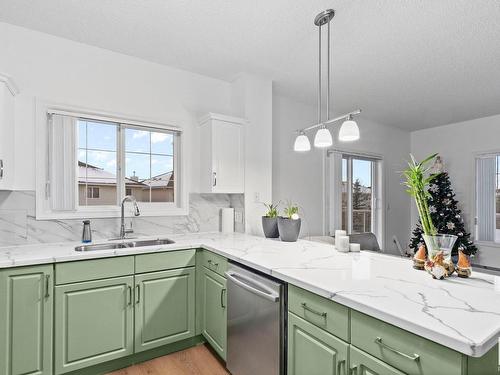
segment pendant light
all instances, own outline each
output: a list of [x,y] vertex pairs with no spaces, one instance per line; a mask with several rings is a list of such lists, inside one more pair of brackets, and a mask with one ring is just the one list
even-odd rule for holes
[[347,141],[347,142],[359,140],[360,137],[359,130],[357,123],[353,120],[351,115],[349,115],[347,120],[343,122],[339,132],[339,140],[342,141]]
[[[359,109],[338,117],[331,119],[330,116],[330,30],[330,22],[335,15],[334,9],[328,9],[318,14],[315,18],[314,23],[318,28],[319,53],[318,64],[318,123],[303,129],[297,131],[297,136],[294,143],[294,151],[302,152],[309,151],[311,147],[306,132],[317,129],[314,139],[314,146],[318,148],[326,148],[333,145],[333,138],[331,133],[327,126],[341,120],[344,120],[339,133],[339,141],[354,141],[359,139],[359,129],[356,122],[352,119],[354,115],[361,113]],[[327,71],[326,104],[326,120],[322,121],[322,26],[327,25]]]
[[311,148],[310,142],[308,137],[306,136],[304,132],[301,132],[297,137],[294,144],[294,151],[299,152],[305,152],[310,150]]

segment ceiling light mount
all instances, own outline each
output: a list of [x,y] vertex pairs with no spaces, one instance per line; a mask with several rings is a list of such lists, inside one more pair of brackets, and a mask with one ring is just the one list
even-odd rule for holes
[[328,9],[320,13],[315,17],[314,24],[317,26],[322,26],[330,22],[331,20],[335,15],[335,11],[332,9]]

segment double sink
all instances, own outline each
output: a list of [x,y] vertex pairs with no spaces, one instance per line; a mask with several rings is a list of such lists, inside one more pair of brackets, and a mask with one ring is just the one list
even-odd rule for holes
[[150,246],[166,245],[176,243],[172,240],[168,239],[155,239],[151,240],[141,240],[124,242],[114,243],[107,243],[97,244],[83,245],[75,247],[75,251],[87,251],[110,250],[117,249],[132,248]]

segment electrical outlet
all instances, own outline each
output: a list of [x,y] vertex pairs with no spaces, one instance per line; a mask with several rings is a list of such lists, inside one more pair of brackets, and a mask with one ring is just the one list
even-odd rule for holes
[[235,211],[234,218],[235,222],[238,223],[242,223],[243,221],[243,215],[241,211]]

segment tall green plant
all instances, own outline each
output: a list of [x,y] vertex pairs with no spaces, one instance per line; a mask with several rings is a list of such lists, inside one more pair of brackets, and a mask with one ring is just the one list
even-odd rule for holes
[[409,188],[405,191],[413,197],[414,197],[421,221],[423,232],[427,235],[436,235],[437,231],[432,221],[427,201],[428,196],[430,195],[427,190],[429,183],[436,178],[439,174],[430,174],[429,172],[431,168],[428,164],[435,159],[438,154],[436,153],[428,157],[421,162],[417,162],[412,154],[409,155],[411,159],[408,163],[408,168],[402,172],[406,180],[404,184]]

